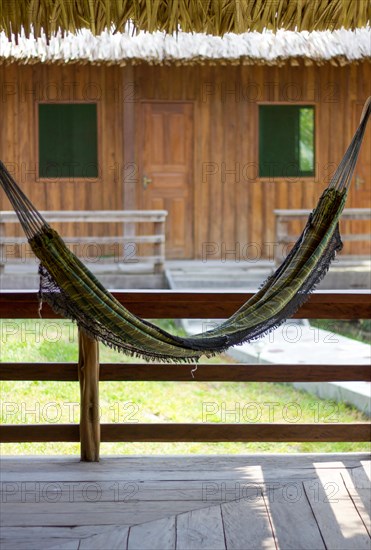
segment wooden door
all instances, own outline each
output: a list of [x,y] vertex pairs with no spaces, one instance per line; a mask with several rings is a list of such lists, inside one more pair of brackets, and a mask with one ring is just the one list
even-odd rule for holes
[[140,163],[140,196],[139,200],[141,209],[159,209],[168,211],[168,216],[166,222],[166,257],[170,259],[183,258],[192,258],[194,246],[193,237],[193,105],[189,103],[173,102],[144,102],[142,106],[141,136],[139,153]]

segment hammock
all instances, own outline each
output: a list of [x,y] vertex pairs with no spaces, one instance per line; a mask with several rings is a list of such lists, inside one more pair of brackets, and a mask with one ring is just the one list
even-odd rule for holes
[[172,335],[153,324],[132,314],[115,299],[77,257],[70,251],[56,231],[51,228],[20,189],[4,165],[0,161],[0,182],[15,210],[33,251],[40,261],[40,284],[39,299],[48,303],[54,311],[77,322],[78,326],[93,338],[119,351],[148,360],[158,360],[168,362],[197,361],[201,355],[211,356],[224,351],[231,346],[255,339],[276,328],[294,314],[325,275],[335,255],[342,247],[338,224],[341,215],[371,109],[371,96],[365,105],[359,126],[329,185],[320,198],[317,206],[312,212],[300,237],[280,267],[262,285],[255,295],[227,320],[214,329],[189,337],[183,337]]

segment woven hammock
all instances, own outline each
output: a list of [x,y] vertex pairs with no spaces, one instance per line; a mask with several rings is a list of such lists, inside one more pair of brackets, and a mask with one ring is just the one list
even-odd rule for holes
[[93,338],[119,351],[150,360],[175,361],[197,361],[201,355],[211,356],[224,351],[231,346],[255,339],[276,328],[294,314],[328,271],[331,261],[342,247],[338,224],[346,200],[347,192],[355,166],[371,109],[371,96],[365,105],[359,126],[329,185],[320,198],[317,206],[310,215],[302,234],[280,267],[262,285],[258,292],[227,320],[214,329],[189,337],[181,337],[170,334],[153,324],[134,315],[119,303],[75,255],[67,247],[56,231],[51,228],[20,189],[4,165],[0,161],[0,182],[14,208],[32,249],[40,261],[40,301],[48,303],[54,311],[77,322],[78,326]]

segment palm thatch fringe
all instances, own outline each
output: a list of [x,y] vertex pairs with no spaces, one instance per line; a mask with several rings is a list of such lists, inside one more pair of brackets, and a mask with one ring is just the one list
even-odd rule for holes
[[227,33],[241,33],[249,31],[261,31],[266,28],[275,31],[282,28],[288,30],[332,30],[342,28],[353,29],[366,26],[371,20],[371,6],[369,0],[149,0],[21,0],[0,0],[0,30],[4,30],[8,36],[20,34],[23,27],[27,36],[33,29],[36,36],[40,36],[42,28],[48,38],[54,35],[60,28],[62,32],[75,32],[82,28],[89,28],[93,34],[98,35],[113,25],[116,31],[124,31],[127,22],[131,20],[136,31],[144,30],[151,32],[159,30],[171,34],[178,31],[206,33],[221,36]]
[[332,32],[328,31],[314,32],[270,31],[235,34],[226,34],[223,38],[207,35],[180,32],[176,35],[167,35],[161,32],[149,33],[142,32],[133,36],[128,27],[125,33],[102,32],[99,36],[94,36],[87,28],[75,33],[67,33],[64,37],[59,33],[48,41],[45,35],[37,39],[32,33],[27,39],[23,32],[16,43],[15,37],[10,42],[4,32],[0,34],[0,62],[35,63],[61,63],[122,64],[130,63],[169,64],[218,64],[222,63],[235,64],[258,64],[281,65],[290,60],[292,64],[297,64],[302,59],[305,64],[330,62],[334,64],[346,64],[371,59],[371,27],[351,31],[343,29]]

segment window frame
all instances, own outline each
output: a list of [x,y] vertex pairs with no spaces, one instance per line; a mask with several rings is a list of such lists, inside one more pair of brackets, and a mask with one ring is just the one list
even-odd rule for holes
[[[102,179],[101,170],[101,142],[99,137],[101,134],[100,130],[101,126],[100,101],[72,100],[63,100],[59,101],[53,100],[49,101],[39,101],[35,102],[35,117],[36,121],[35,128],[36,138],[35,136],[36,152],[36,161],[37,167],[36,182],[45,183],[60,183],[64,184],[69,183],[101,183]],[[40,135],[39,106],[44,104],[49,105],[64,105],[87,104],[92,104],[96,105],[97,121],[97,161],[98,175],[95,177],[81,177],[83,176],[73,177],[69,176],[65,177],[57,176],[59,177],[40,177],[40,160],[39,141]]]
[[[306,101],[265,101],[257,102],[256,107],[256,118],[257,138],[255,142],[256,152],[255,156],[256,160],[258,176],[257,177],[257,181],[264,183],[264,182],[273,183],[280,182],[299,183],[318,182],[318,151],[317,147],[318,139],[318,117],[319,105],[312,101]],[[314,141],[314,173],[310,176],[290,176],[286,177],[278,176],[259,176],[259,142],[260,132],[259,107],[261,106],[291,106],[304,107],[306,106],[313,107],[314,111],[314,133],[313,137]]]

